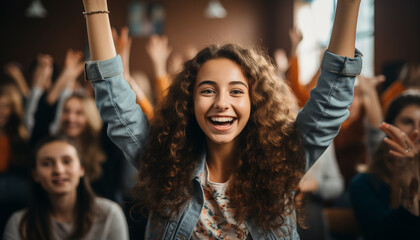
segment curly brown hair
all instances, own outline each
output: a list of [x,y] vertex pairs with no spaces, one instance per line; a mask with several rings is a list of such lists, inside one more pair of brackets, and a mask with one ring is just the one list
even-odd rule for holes
[[159,107],[151,124],[152,129],[148,145],[142,157],[138,182],[133,194],[150,212],[159,217],[167,219],[177,217],[186,203],[191,197],[193,190],[193,173],[197,166],[197,155],[205,146],[205,136],[193,115],[193,93],[196,77],[202,65],[210,59],[227,58],[239,65],[248,81],[251,103],[251,116],[246,126],[239,136],[239,153],[227,191],[231,204],[236,210],[236,219],[251,219],[264,230],[275,229],[285,224],[284,217],[293,213],[299,206],[296,196],[299,182],[303,174],[305,165],[300,134],[295,123],[296,115],[285,102],[290,95],[290,89],[276,74],[275,68],[266,53],[259,49],[246,49],[234,44],[229,44],[221,46],[212,45],[203,49],[192,59],[184,63],[183,69],[176,77],[168,92],[166,99]]

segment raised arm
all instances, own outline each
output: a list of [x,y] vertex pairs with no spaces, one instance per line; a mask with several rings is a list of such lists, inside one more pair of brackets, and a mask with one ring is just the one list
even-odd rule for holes
[[307,167],[310,167],[319,157],[331,143],[336,135],[337,135],[341,125],[349,115],[348,109],[353,99],[355,76],[360,75],[362,62],[360,52],[355,51],[355,40],[357,19],[360,0],[339,0],[337,7],[334,25],[329,49],[325,52],[321,66],[321,73],[316,87],[311,91],[310,98],[297,117],[297,125],[302,133],[307,161]]
[[127,160],[137,167],[139,166],[138,160],[146,143],[149,130],[149,125],[146,115],[136,103],[136,95],[132,90],[127,82],[123,79],[123,65],[120,57],[116,55],[116,50],[114,44],[108,14],[108,9],[106,0],[83,0],[84,5],[91,57],[91,61],[85,62],[85,76],[88,81],[91,81],[95,91],[95,101],[103,121],[108,124],[107,132],[110,138],[123,152]]
[[18,63],[13,62],[9,62],[11,63],[6,64],[4,68],[5,73],[11,77],[16,83],[21,93],[25,98],[28,97],[28,96],[30,92],[28,85],[24,76],[21,69],[19,67]]
[[171,47],[169,47],[168,42],[168,38],[165,36],[161,36],[153,35],[150,39],[146,46],[146,51],[149,55],[152,61],[155,76],[154,77],[156,100],[157,98],[157,104],[161,104],[163,100],[166,95],[166,91],[170,85],[168,72],[167,71],[167,62],[170,55],[172,51]]
[[329,52],[339,55],[352,58],[354,57],[355,50],[355,46],[356,30],[358,13],[361,0],[338,0],[337,6],[333,28],[331,37],[328,49]]
[[47,98],[47,104],[51,105],[55,104],[59,98],[60,94],[66,89],[72,90],[77,79],[83,71],[83,52],[71,49],[68,49],[66,54],[65,61],[65,65],[63,70],[57,80],[48,93]]
[[149,120],[153,118],[153,107],[149,100],[141,88],[136,82],[132,76],[130,70],[130,56],[132,40],[129,36],[129,31],[128,27],[122,27],[119,35],[115,28],[112,28],[112,34],[116,49],[116,51],[121,57],[122,62],[123,66],[123,76],[130,86],[136,95],[136,101],[143,111],[147,116]]
[[83,0],[85,10],[85,14],[88,37],[91,56],[91,61],[101,60],[105,60],[110,59],[116,56],[116,52],[113,41],[110,23],[108,14],[104,13],[93,13],[99,11],[108,11],[108,6],[106,0]]

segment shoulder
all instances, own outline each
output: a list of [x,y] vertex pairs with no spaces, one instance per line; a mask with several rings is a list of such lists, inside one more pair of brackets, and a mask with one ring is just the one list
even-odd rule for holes
[[18,223],[19,224],[27,210],[26,209],[22,209],[22,210],[17,211],[13,213],[11,217],[9,218],[8,223],[10,222],[14,223]]
[[98,197],[95,198],[95,203],[97,211],[97,216],[105,218],[110,218],[123,216],[124,215],[120,206],[116,203],[110,200],[104,198]]
[[[114,240],[128,239],[128,229],[127,225],[126,218],[120,206],[116,203],[110,200],[98,197],[96,197],[95,201],[98,212],[95,216],[96,223],[94,224],[92,232],[95,237],[91,239],[106,239]],[[103,236],[101,237],[98,238],[97,236]]]
[[4,232],[4,236],[3,236],[5,240],[14,239],[20,239],[19,234],[19,226],[24,214],[26,213],[26,209],[24,209],[14,213],[9,219],[6,225]]
[[121,207],[116,202],[100,197],[96,197],[95,200],[95,204],[98,210],[103,213],[109,213],[115,211],[121,211]]

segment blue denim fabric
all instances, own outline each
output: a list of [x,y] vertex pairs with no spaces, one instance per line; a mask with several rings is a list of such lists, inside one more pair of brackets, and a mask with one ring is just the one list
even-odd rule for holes
[[[355,58],[342,57],[326,51],[321,66],[321,74],[316,88],[311,91],[311,96],[309,100],[299,113],[296,122],[303,136],[307,165],[307,170],[313,164],[330,144],[338,132],[341,124],[349,115],[348,108],[352,102],[355,76],[360,74],[362,63],[360,52],[356,50]],[[149,129],[147,118],[136,103],[136,96],[122,76],[122,65],[121,60],[118,56],[108,60],[89,62],[85,62],[85,77],[92,82],[95,92],[96,103],[103,121],[108,123],[108,134],[112,140],[124,153],[126,158],[137,167],[139,158],[147,140]],[[206,155],[204,151],[199,157],[199,163],[193,178],[194,190],[193,196],[178,218],[172,221],[162,222],[151,214],[146,231],[145,239],[156,239],[160,237],[163,239],[189,239],[197,222],[203,207],[204,196],[199,176],[205,167]],[[299,239],[296,229],[296,219],[295,216],[285,218],[286,225],[275,231],[265,232],[251,221],[245,221],[252,239]],[[286,236],[278,237],[277,231]],[[164,229],[162,237],[160,230]]]

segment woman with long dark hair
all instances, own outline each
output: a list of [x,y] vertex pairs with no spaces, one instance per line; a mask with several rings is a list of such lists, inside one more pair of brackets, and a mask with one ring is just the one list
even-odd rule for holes
[[420,92],[414,90],[402,94],[392,101],[385,116],[385,122],[379,127],[385,132],[387,136],[376,150],[366,172],[355,176],[350,186],[350,194],[354,211],[362,234],[366,240],[373,239],[418,239],[420,232],[419,201],[420,193],[419,185],[420,161],[419,153],[420,149]]
[[85,173],[85,162],[81,157],[79,149],[75,142],[68,137],[60,136],[51,136],[38,143],[34,151],[34,155],[31,159],[30,163],[32,195],[28,208],[17,212],[10,218],[5,230],[4,240],[21,239],[117,239],[128,239],[128,232],[125,217],[120,207],[115,202],[94,196]]

